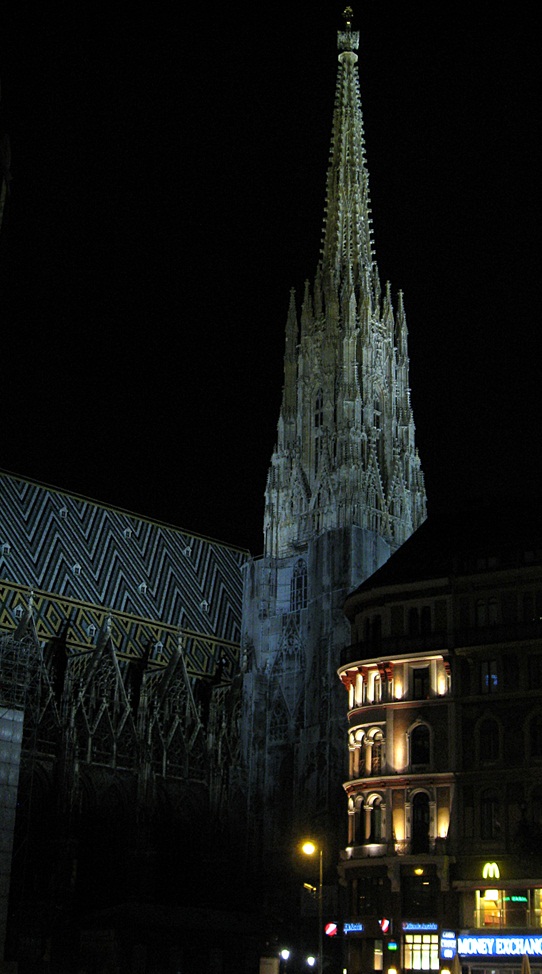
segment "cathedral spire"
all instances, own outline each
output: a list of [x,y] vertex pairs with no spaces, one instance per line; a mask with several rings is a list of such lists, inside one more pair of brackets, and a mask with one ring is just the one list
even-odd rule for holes
[[359,32],[352,30],[352,9],[348,7],[344,10],[345,29],[338,32],[338,70],[327,181],[326,204],[321,265],[325,290],[338,287],[350,277],[355,288],[364,292],[373,275],[374,264],[369,195],[369,178],[366,164],[364,132],[357,65],[358,60]]
[[[358,72],[359,33],[352,29],[352,8],[344,11],[345,27],[338,32],[338,69],[327,180],[325,216],[321,255],[312,287],[306,282],[298,320],[293,291],[288,312],[282,405],[278,425],[277,448],[273,454],[266,492],[265,523],[265,554],[274,557],[289,557],[310,539],[335,530],[356,527],[376,535],[389,553],[402,543],[425,515],[425,494],[414,443],[414,425],[410,401],[407,333],[402,294],[395,313],[390,283],[381,289],[372,240],[368,175]],[[419,482],[419,505],[411,493],[411,485]]]

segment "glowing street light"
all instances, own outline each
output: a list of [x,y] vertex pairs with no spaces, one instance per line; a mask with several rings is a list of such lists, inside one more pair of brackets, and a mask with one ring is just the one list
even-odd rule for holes
[[287,969],[287,962],[290,956],[290,950],[284,947],[280,952],[280,957],[283,962],[282,968],[285,973]]
[[323,970],[323,851],[321,846],[317,846],[312,840],[306,840],[301,847],[303,853],[309,856],[319,853],[319,873],[318,896],[318,974],[322,974]]

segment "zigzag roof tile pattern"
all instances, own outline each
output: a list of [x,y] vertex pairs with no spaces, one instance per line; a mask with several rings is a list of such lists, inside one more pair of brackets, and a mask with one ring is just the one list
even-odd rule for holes
[[209,673],[211,649],[221,643],[227,657],[237,653],[240,637],[242,593],[242,567],[249,557],[249,552],[67,492],[0,471],[0,629],[13,629],[19,622],[23,605],[32,591],[39,637],[56,637],[63,623],[70,621],[70,645],[80,649],[92,649],[92,636],[103,627],[106,616],[114,618],[113,635],[117,650],[125,656],[138,656],[149,641],[163,648],[168,639],[181,635],[186,650],[189,645],[196,672]]

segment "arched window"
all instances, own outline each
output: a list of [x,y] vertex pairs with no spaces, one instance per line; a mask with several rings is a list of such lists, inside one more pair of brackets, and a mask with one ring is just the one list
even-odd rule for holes
[[478,730],[479,760],[484,764],[496,761],[500,755],[500,744],[499,723],[493,718],[488,717],[483,719],[479,725]]
[[381,807],[382,801],[380,797],[375,797],[371,804],[370,817],[370,833],[368,841],[372,843],[377,843],[382,841],[382,809]]
[[371,772],[373,775],[381,773],[383,765],[383,750],[384,744],[382,732],[377,732],[374,736],[371,751]]
[[323,397],[323,393],[321,389],[317,393],[315,404],[314,415],[314,472],[317,473],[320,461],[322,446],[322,434],[324,418]]
[[307,603],[307,566],[303,559],[299,559],[295,565],[291,579],[290,594],[290,611],[298,611],[306,607]]
[[410,749],[411,765],[422,765],[427,766],[430,762],[430,734],[429,727],[424,724],[418,724],[412,731],[410,737]]
[[429,851],[429,798],[426,792],[419,792],[414,795],[412,806],[412,825],[411,848],[412,854],[417,854],[424,853]]

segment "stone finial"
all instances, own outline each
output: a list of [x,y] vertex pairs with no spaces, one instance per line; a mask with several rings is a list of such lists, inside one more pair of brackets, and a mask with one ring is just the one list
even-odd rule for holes
[[359,32],[352,31],[353,9],[348,5],[343,12],[343,17],[345,24],[345,30],[338,31],[338,47],[340,51],[354,51],[358,49],[359,45]]

